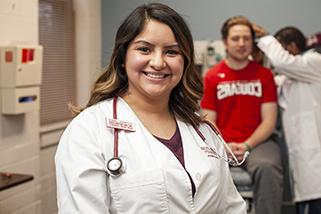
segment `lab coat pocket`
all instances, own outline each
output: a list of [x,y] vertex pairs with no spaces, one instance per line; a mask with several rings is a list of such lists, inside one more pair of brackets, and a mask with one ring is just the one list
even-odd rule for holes
[[169,213],[168,208],[164,176],[162,170],[158,169],[159,170],[154,170],[146,171],[128,175],[126,173],[118,177],[111,177],[110,180],[111,195],[116,207],[118,213]]

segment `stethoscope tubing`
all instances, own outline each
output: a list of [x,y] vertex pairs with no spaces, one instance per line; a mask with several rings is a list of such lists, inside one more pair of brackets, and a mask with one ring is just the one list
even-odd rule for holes
[[[114,154],[113,153],[113,158],[110,159],[107,165],[107,168],[111,175],[118,176],[125,171],[120,168],[124,166],[118,154],[118,133],[119,129],[115,127],[114,128],[114,146],[113,150]],[[247,150],[244,154],[243,160],[240,163],[237,159],[234,154],[228,146],[227,144],[221,136],[219,132],[215,126],[211,123],[208,121],[204,120],[203,122],[205,122],[212,130],[217,136],[219,139],[227,149],[230,154],[232,155],[233,159],[227,158],[224,157],[218,154],[221,159],[229,163],[230,165],[235,166],[239,166],[244,163],[249,154]],[[113,96],[113,119],[117,119],[117,96]],[[119,169],[115,170],[110,169],[109,164],[112,160],[116,160],[120,162],[120,166],[121,166]],[[193,127],[202,140],[209,146],[206,142],[206,138],[204,136],[197,127]]]
[[[114,158],[118,158],[118,129],[116,128],[114,128]],[[114,96],[113,99],[113,119],[117,119],[117,96]]]

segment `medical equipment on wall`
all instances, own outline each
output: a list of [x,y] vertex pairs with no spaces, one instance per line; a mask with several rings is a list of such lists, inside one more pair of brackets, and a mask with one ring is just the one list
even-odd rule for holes
[[19,114],[31,111],[39,110],[40,104],[40,90],[42,67],[42,53],[43,51],[42,46],[36,45],[13,45],[9,46],[0,46],[0,82],[2,110],[2,114]]
[[224,59],[226,55],[225,50],[224,44],[222,40],[214,40],[216,41],[208,40],[196,40],[198,41],[194,41],[195,57],[195,64],[199,67],[200,73],[204,76],[207,70],[212,67],[223,59]]
[[[115,123],[111,125],[106,126],[114,128],[114,144],[113,153],[114,153],[112,158],[108,160],[107,165],[107,169],[110,175],[115,176],[119,176],[124,173],[125,173],[125,167],[123,163],[118,154],[118,132],[119,128],[130,131],[134,131],[134,128],[133,128],[131,123],[127,122],[119,121],[117,119],[117,97],[116,95],[113,99],[113,119],[109,119]],[[238,160],[226,143],[217,130],[210,122],[205,121],[203,122],[207,123],[227,149],[227,150],[232,156],[232,158],[228,157],[227,158],[222,155],[220,155],[215,152],[221,160],[225,161],[231,165],[232,166],[239,166],[243,164],[248,156],[249,156],[249,152],[247,150],[244,154],[242,161],[238,161]],[[206,143],[205,138],[199,130],[199,129],[195,128],[195,130],[204,142]],[[212,149],[208,144],[206,145],[208,145],[210,149]]]

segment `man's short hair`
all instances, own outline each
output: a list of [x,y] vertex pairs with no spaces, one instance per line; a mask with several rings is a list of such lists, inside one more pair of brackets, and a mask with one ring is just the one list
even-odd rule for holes
[[235,16],[226,20],[223,25],[221,29],[221,33],[222,37],[223,40],[227,39],[227,38],[229,31],[230,28],[236,25],[244,25],[248,27],[250,29],[253,41],[255,40],[255,32],[252,26],[252,24],[246,17],[242,16]]

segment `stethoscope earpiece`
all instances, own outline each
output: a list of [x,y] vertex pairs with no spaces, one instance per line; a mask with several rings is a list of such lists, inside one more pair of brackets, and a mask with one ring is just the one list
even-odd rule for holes
[[[220,141],[221,141],[226,148],[228,152],[232,155],[232,158],[226,158],[222,156],[219,155],[221,159],[225,161],[230,165],[236,167],[242,165],[246,160],[250,154],[250,152],[248,151],[245,152],[241,161],[238,161],[238,160],[223,138],[222,137],[219,132],[213,124],[205,120],[204,122],[209,125],[209,126],[214,132],[217,136],[219,140]],[[204,141],[205,138],[201,136],[201,137]]]
[[234,159],[228,158],[227,161],[229,164],[230,165],[235,167],[239,166],[243,164],[250,154],[250,152],[248,151],[246,151],[243,156],[243,159],[240,161],[239,162],[236,158]]

